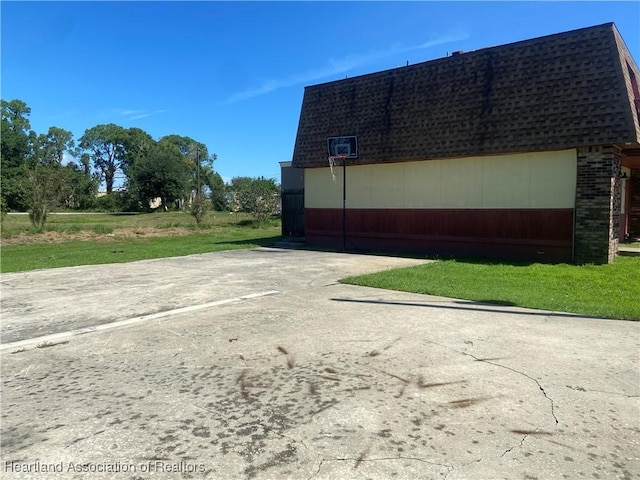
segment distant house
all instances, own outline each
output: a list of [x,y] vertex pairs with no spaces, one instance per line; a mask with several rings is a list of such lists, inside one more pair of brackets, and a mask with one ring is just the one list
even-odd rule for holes
[[[451,56],[395,69],[306,87],[290,169],[301,169],[304,180],[304,235],[308,244],[364,249],[405,251],[576,263],[608,263],[616,256],[618,242],[630,234],[640,235],[640,94],[638,88],[640,72],[613,23],[601,25]],[[328,164],[328,154],[344,155],[348,158]]]

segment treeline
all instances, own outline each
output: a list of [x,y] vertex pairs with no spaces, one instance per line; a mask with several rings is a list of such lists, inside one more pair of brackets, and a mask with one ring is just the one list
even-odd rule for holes
[[[71,210],[138,211],[152,208],[171,209],[190,209],[198,221],[208,209],[223,210],[250,211],[249,203],[240,201],[245,190],[260,190],[258,196],[272,199],[278,193],[278,186],[273,179],[239,177],[233,179],[230,185],[225,185],[220,175],[213,170],[216,153],[209,153],[206,145],[189,137],[170,135],[155,140],[141,128],[126,128],[113,124],[97,125],[86,130],[76,143],[71,132],[58,127],[50,127],[47,133],[38,134],[31,130],[29,119],[31,109],[21,100],[1,101],[1,211],[29,211],[34,225],[43,227],[48,212],[59,207]],[[100,185],[105,185],[106,195],[97,195]],[[249,195],[255,203],[255,195]]]

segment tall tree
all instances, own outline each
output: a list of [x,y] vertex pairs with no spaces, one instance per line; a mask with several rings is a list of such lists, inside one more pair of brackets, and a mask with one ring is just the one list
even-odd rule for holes
[[155,140],[146,132],[140,128],[134,127],[126,130],[126,138],[124,144],[126,161],[124,173],[129,177],[128,169],[140,158],[147,156],[155,148],[156,144]]
[[85,131],[84,135],[80,138],[79,145],[82,150],[88,151],[94,167],[98,173],[101,181],[105,182],[107,195],[112,192],[116,174],[120,172],[124,173],[128,164],[128,160],[126,154],[126,146],[129,139],[127,132],[124,128],[114,124],[107,124],[105,125],[98,125]]
[[176,146],[168,143],[160,142],[143,155],[137,158],[130,168],[130,188],[136,192],[137,196],[143,205],[149,205],[151,201],[160,198],[162,203],[162,207],[166,209],[171,202],[185,197],[188,189],[189,175],[189,167]]
[[181,136],[173,134],[160,138],[160,141],[167,142],[176,146],[182,155],[193,159],[197,153],[202,158],[208,157],[208,151],[206,145],[186,136]]
[[58,127],[50,127],[47,134],[41,134],[38,138],[38,146],[42,151],[43,159],[50,163],[55,164],[62,165],[65,152],[70,152],[75,148],[75,143],[71,132]]
[[36,135],[35,132],[30,132],[31,142],[33,146],[33,152],[27,163],[28,173],[25,183],[26,201],[31,222],[39,230],[44,229],[49,213],[58,206],[64,194],[68,189],[67,181],[70,171],[62,166],[63,157],[65,152],[72,149],[74,145],[71,132],[57,127],[50,127],[47,134]]
[[26,200],[24,188],[24,182],[27,176],[27,162],[32,154],[32,140],[35,135],[30,129],[29,117],[31,110],[22,100],[13,100],[9,101],[1,100],[0,162],[0,189],[3,207],[23,211],[26,207]]
[[223,211],[227,209],[227,204],[225,196],[226,188],[222,177],[216,172],[212,172],[205,176],[205,185],[208,187],[212,208],[217,211]]
[[189,198],[191,212],[199,224],[206,214],[208,209],[224,206],[223,192],[224,184],[221,189],[218,179],[222,182],[221,178],[213,172],[213,164],[217,157],[217,154],[209,154],[206,145],[189,137],[174,135],[168,135],[160,139],[158,143],[166,143],[177,147],[188,165],[190,173],[189,187],[190,193]]
[[209,154],[206,145],[189,137],[174,135],[167,135],[158,141],[165,142],[175,145],[191,166],[192,175],[191,186],[192,190],[197,193],[201,193],[202,186],[206,184],[206,178],[213,173],[213,163],[217,158],[216,154]]
[[79,159],[80,165],[86,175],[90,175],[91,173],[91,162],[90,157],[88,153],[82,153]]
[[63,182],[61,196],[61,203],[64,207],[72,209],[88,209],[95,206],[99,183],[97,175],[92,175],[90,170],[86,170],[84,166],[78,165],[74,162],[70,162],[63,167]]
[[2,158],[2,168],[20,166],[31,153],[30,136],[29,138],[30,126],[28,117],[32,110],[22,101],[17,99],[9,101],[1,100],[1,128],[0,135],[1,143],[0,154]]

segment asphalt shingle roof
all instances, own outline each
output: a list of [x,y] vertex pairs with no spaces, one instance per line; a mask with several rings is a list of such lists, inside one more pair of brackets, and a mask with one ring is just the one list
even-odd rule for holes
[[640,129],[630,75],[640,81],[640,73],[613,23],[601,25],[461,54],[385,71],[307,87],[304,96],[293,157],[293,167],[327,166],[327,136],[357,135],[360,155],[352,164],[408,161],[476,155],[561,149],[592,145],[639,143]]

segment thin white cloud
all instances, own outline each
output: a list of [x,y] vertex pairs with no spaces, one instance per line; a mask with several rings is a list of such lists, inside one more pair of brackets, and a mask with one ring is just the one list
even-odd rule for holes
[[131,109],[119,109],[114,111],[115,115],[122,118],[122,120],[127,121],[131,121],[149,117],[155,115],[166,112],[166,110],[162,109],[151,111],[147,110]]
[[132,113],[128,116],[127,120],[131,121],[132,120],[136,120],[149,117],[155,115],[166,112],[166,110],[157,110],[153,111],[139,111]]
[[121,116],[127,116],[139,114],[143,112],[143,110],[122,110],[118,112]]
[[370,52],[366,54],[349,55],[338,59],[331,58],[323,68],[309,71],[278,80],[268,80],[258,87],[239,92],[231,96],[225,103],[229,104],[270,93],[279,89],[307,83],[345,73],[355,68],[360,67],[381,59],[395,55],[428,48],[439,45],[463,40],[468,38],[468,34],[461,32],[454,32],[441,36],[432,38],[422,44],[404,47],[400,45],[395,45],[388,49]]

